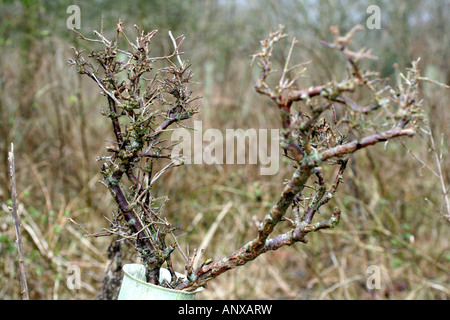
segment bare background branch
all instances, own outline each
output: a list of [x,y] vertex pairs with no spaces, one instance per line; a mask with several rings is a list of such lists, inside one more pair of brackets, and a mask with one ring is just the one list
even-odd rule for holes
[[22,300],[29,300],[29,296],[27,282],[25,263],[24,258],[25,260],[24,254],[22,238],[21,225],[19,216],[17,208],[17,193],[16,189],[15,168],[14,146],[15,145],[11,144],[11,150],[8,157],[10,177],[11,197],[12,203],[11,210],[11,214],[12,218],[13,218],[16,236],[16,241],[18,256],[19,271],[19,275],[22,298]]

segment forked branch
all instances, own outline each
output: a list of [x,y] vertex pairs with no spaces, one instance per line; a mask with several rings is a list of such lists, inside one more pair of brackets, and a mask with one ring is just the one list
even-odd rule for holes
[[[270,34],[268,39],[261,42],[261,51],[253,56],[253,61],[257,60],[261,71],[261,75],[255,86],[257,92],[268,97],[279,110],[282,133],[280,145],[292,163],[295,169],[290,180],[286,183],[278,200],[263,220],[257,230],[255,238],[223,259],[204,265],[188,274],[188,279],[176,288],[191,291],[205,284],[226,271],[245,264],[255,259],[263,253],[299,242],[307,243],[307,233],[336,227],[342,214],[340,208],[335,208],[330,218],[323,221],[313,222],[316,212],[333,198],[339,185],[342,181],[348,160],[346,155],[381,142],[402,136],[413,136],[417,125],[422,121],[421,101],[418,97],[418,77],[417,62],[413,64],[404,82],[395,90],[389,87],[377,88],[373,85],[378,82],[378,74],[370,71],[361,71],[359,67],[362,59],[376,59],[369,50],[352,51],[348,47],[355,32],[363,30],[362,26],[357,26],[342,37],[336,27],[331,28],[335,38],[333,43],[323,42],[326,46],[343,52],[344,60],[351,67],[347,76],[341,82],[331,81],[325,84],[299,90],[295,87],[305,69],[300,70],[292,79],[287,79],[288,66],[296,40],[292,40],[288,55],[278,85],[274,88],[269,85],[268,80],[273,73],[271,59],[274,45],[280,42],[286,36],[281,29]],[[367,106],[361,106],[346,95],[351,94],[362,88],[368,89],[374,100]],[[331,187],[327,185],[322,166],[340,165]],[[290,222],[290,230],[276,235],[277,226],[284,221]],[[316,181],[313,193],[306,197],[305,185],[315,177]],[[346,143],[347,136],[360,134],[364,136]],[[337,119],[334,110],[339,106],[343,108],[341,118]],[[381,123],[374,120],[368,124],[366,118],[375,119],[382,118]],[[325,113],[334,111],[330,121],[330,115]],[[360,126],[364,120],[365,127]]]

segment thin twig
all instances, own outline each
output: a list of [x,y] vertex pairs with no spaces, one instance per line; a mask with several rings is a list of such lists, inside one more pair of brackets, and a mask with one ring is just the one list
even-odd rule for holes
[[[214,235],[221,222],[226,215],[228,213],[232,206],[232,202],[228,202],[221,211],[203,239],[198,249],[198,252],[202,253],[206,249]],[[198,266],[199,259],[201,258],[201,255],[198,255],[194,260],[194,267]]]
[[441,161],[437,152],[434,140],[433,134],[430,128],[429,129],[429,135],[433,153],[435,158],[436,164],[438,170],[438,174],[441,185],[441,187],[446,206],[447,211],[445,215],[446,219],[450,222],[450,203],[448,197],[448,190],[445,184],[444,177],[441,166]]
[[178,51],[178,47],[179,47],[176,42],[176,41],[173,36],[170,30],[168,33],[171,39],[174,46],[178,61],[182,69],[184,69],[184,65],[181,59]]
[[12,142],[11,146],[11,150],[8,157],[9,165],[11,192],[12,206],[11,213],[14,223],[16,235],[16,241],[19,258],[19,272],[20,282],[21,288],[22,300],[29,300],[28,287],[27,288],[26,271],[24,261],[21,230],[20,229],[20,220],[17,211],[17,200],[16,185],[15,174],[14,151],[14,146]]
[[68,218],[67,220],[72,223],[79,227],[81,229],[85,232],[84,237],[87,237],[91,235],[85,228],[78,223],[73,220],[72,218]]
[[284,87],[285,89],[285,77],[288,70],[289,64],[291,57],[291,53],[292,55],[293,48],[297,41],[294,36],[291,44],[288,55],[286,59],[284,68],[283,69],[282,75],[279,82],[279,87],[281,91]]

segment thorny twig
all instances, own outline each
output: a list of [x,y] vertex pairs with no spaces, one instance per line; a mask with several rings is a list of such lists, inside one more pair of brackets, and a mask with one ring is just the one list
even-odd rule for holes
[[[177,289],[194,290],[226,271],[245,264],[255,259],[265,252],[298,242],[307,242],[306,235],[311,232],[335,227],[340,220],[341,212],[340,208],[335,208],[330,218],[323,221],[313,222],[316,212],[333,198],[343,178],[348,159],[346,155],[380,142],[403,136],[414,136],[416,127],[424,120],[421,105],[422,101],[418,98],[418,86],[419,74],[416,61],[398,88],[394,89],[390,87],[376,88],[378,74],[370,71],[361,71],[359,62],[363,59],[376,59],[369,50],[352,51],[348,47],[354,34],[364,28],[357,26],[341,37],[338,27],[330,28],[335,37],[334,43],[323,42],[326,46],[341,51],[348,66],[350,66],[348,77],[340,82],[332,81],[323,85],[302,89],[294,89],[294,83],[299,79],[298,75],[294,77],[294,81],[286,79],[289,60],[291,59],[295,38],[292,42],[277,88],[273,90],[266,80],[273,74],[271,59],[274,45],[286,36],[281,29],[270,34],[268,39],[261,42],[262,50],[253,56],[252,63],[258,59],[261,75],[255,86],[257,92],[270,98],[280,110],[282,134],[280,144],[285,153],[293,162],[295,169],[291,178],[285,186],[279,199],[261,223],[255,238],[239,249],[222,259],[199,267]],[[359,105],[346,95],[364,87],[373,94],[373,102],[366,106]],[[326,165],[340,165],[333,184],[328,188],[322,168]],[[317,187],[313,187],[313,193],[307,200],[304,196],[307,180],[317,177]],[[291,228],[286,232],[274,235],[277,225],[284,221],[288,222]],[[334,123],[325,120],[327,110],[333,110]],[[338,119],[335,112],[336,106],[344,106],[342,116]],[[365,135],[347,143],[347,136],[361,134]],[[292,206],[293,219],[287,217],[288,211]],[[381,119],[378,121],[366,119]]]
[[[169,34],[174,46],[173,52],[169,55],[154,57],[150,55],[151,40],[157,33],[157,29],[147,33],[135,26],[138,35],[134,44],[126,34],[124,24],[120,20],[117,26],[117,32],[115,41],[107,40],[102,32],[93,32],[99,39],[89,39],[77,32],[81,39],[102,44],[105,49],[91,52],[90,56],[104,72],[102,73],[92,66],[82,55],[82,51],[74,49],[75,59],[69,59],[69,63],[76,66],[79,73],[86,75],[96,83],[107,98],[108,110],[101,112],[111,120],[116,140],[114,146],[108,146],[107,150],[111,155],[97,158],[104,162],[101,171],[104,178],[103,183],[110,191],[119,209],[111,221],[111,227],[103,232],[92,236],[100,236],[108,234],[117,234],[122,238],[133,242],[147,269],[147,282],[158,284],[159,269],[165,261],[171,270],[170,256],[177,243],[167,245],[165,238],[168,233],[173,234],[174,227],[160,217],[162,206],[153,195],[152,189],[160,176],[169,169],[183,164],[179,159],[171,159],[171,154],[161,154],[162,149],[171,152],[172,146],[164,144],[161,136],[171,125],[190,118],[197,112],[197,106],[190,106],[196,100],[188,86],[192,75],[190,69],[180,60],[180,47],[184,39],[183,36],[175,38]],[[158,159],[168,159],[172,161],[157,173],[153,175],[153,162]],[[120,185],[125,177],[133,186],[127,190]],[[118,49],[121,36],[128,46],[128,50]],[[126,54],[127,60],[120,60],[117,53]],[[173,56],[177,58],[180,65],[175,65],[171,60]],[[117,80],[124,75],[127,80],[121,81]],[[163,65],[156,68],[156,63]]]

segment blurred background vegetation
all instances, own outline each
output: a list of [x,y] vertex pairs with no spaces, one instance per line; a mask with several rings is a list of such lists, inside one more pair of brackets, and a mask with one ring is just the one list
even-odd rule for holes
[[[70,217],[93,234],[108,226],[114,204],[107,190],[97,182],[100,178],[96,157],[104,154],[107,140],[112,138],[108,120],[99,114],[106,102],[91,81],[80,77],[67,63],[72,54],[71,47],[93,49],[93,44],[82,42],[66,27],[67,7],[74,4],[81,8],[81,33],[93,38],[92,30],[100,30],[101,16],[105,35],[113,35],[120,17],[131,36],[134,23],[146,30],[159,29],[154,45],[154,53],[169,52],[172,48],[167,32],[186,36],[183,59],[191,61],[202,111],[194,120],[203,120],[203,128],[279,128],[278,113],[267,100],[260,97],[253,90],[258,68],[250,67],[250,56],[259,50],[259,41],[282,23],[290,37],[300,39],[292,62],[312,61],[300,85],[307,86],[343,77],[342,62],[334,52],[320,45],[319,40],[330,40],[329,26],[337,24],[344,33],[357,23],[366,24],[368,5],[375,4],[381,8],[381,30],[366,30],[356,36],[354,46],[372,48],[379,59],[370,65],[395,84],[395,63],[403,71],[412,60],[421,57],[420,68],[425,75],[444,83],[450,83],[450,0],[401,0],[393,1],[307,0],[185,0],[93,1],[31,0],[12,1],[0,0],[0,299],[20,299],[14,228],[8,207],[11,203],[6,159],[12,141],[15,147],[19,209],[22,221],[29,291],[31,299],[94,299],[108,261],[106,251],[111,238],[84,238],[82,230],[68,221]],[[353,156],[343,184],[327,210],[339,204],[344,217],[336,229],[310,235],[308,244],[299,244],[264,255],[254,262],[225,274],[210,283],[198,299],[448,299],[450,295],[449,274],[450,255],[449,224],[443,217],[446,209],[440,178],[449,186],[449,92],[427,84],[423,89],[426,111],[435,145],[430,144],[430,136],[422,131],[416,138],[399,140],[362,151]],[[159,194],[170,196],[164,214],[186,234],[180,241],[184,249],[189,244],[190,251],[197,247],[225,204],[231,200],[232,208],[221,223],[205,253],[206,257],[221,258],[253,237],[257,221],[263,218],[279,194],[284,179],[288,178],[289,165],[283,163],[277,176],[260,176],[258,165],[191,165],[174,170],[158,181]],[[371,292],[366,289],[367,268],[375,264],[382,269],[382,288]],[[68,264],[79,265],[81,272],[82,289],[70,290],[66,283]],[[282,63],[289,46],[289,37],[275,54],[276,61]],[[183,260],[178,255],[177,269],[183,272]],[[440,159],[443,173],[438,172],[436,156]],[[129,262],[137,259],[130,248]]]

